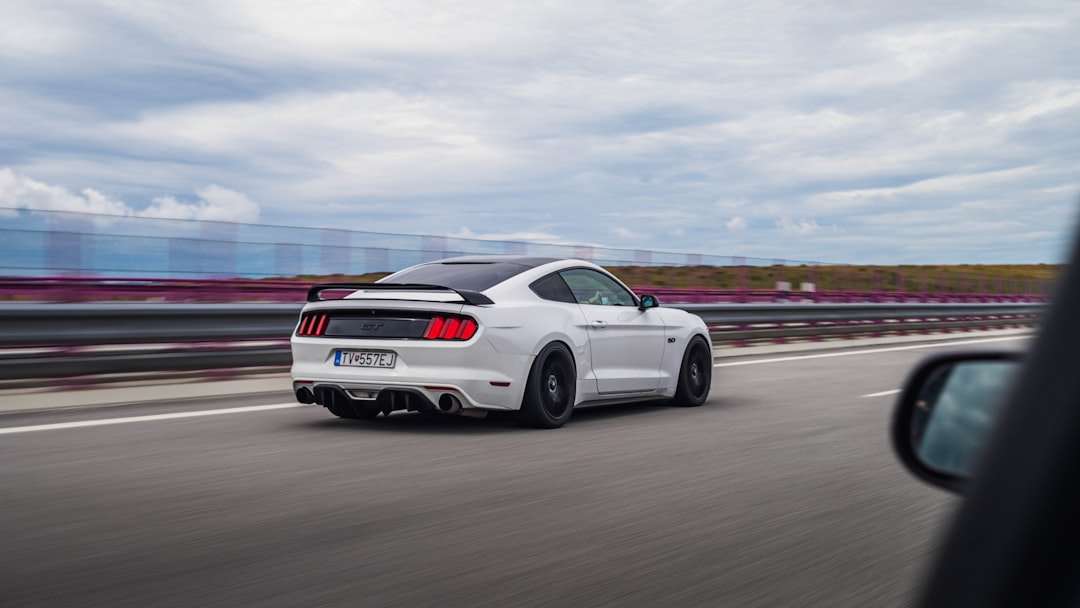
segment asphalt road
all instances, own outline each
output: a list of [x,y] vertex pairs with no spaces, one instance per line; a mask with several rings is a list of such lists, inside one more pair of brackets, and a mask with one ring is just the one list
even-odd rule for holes
[[[956,500],[915,480],[898,465],[888,446],[887,425],[894,397],[876,394],[898,387],[911,364],[936,348],[837,354],[724,360],[707,405],[692,409],[634,405],[582,410],[560,431],[523,430],[505,416],[479,420],[400,415],[368,422],[338,421],[316,406],[263,409],[218,415],[31,430],[21,427],[289,403],[288,394],[0,417],[0,604],[6,607],[39,606],[492,606],[906,606]],[[1021,343],[1012,339],[988,345],[1010,347]]]

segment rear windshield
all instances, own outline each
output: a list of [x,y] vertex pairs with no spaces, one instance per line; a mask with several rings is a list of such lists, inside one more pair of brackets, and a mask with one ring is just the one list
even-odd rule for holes
[[381,279],[379,283],[400,283],[429,284],[469,291],[483,291],[530,268],[526,266],[502,262],[491,263],[437,263],[427,264],[404,270]]

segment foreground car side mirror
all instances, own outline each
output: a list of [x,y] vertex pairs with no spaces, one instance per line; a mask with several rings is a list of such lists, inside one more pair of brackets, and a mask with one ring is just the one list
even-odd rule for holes
[[909,376],[896,404],[892,426],[893,447],[902,463],[916,476],[933,485],[962,494],[995,425],[1013,379],[1020,366],[1021,352],[978,351],[933,356],[921,362]]
[[639,310],[643,311],[647,309],[652,308],[659,307],[660,303],[656,296],[650,295],[641,295],[640,300]]

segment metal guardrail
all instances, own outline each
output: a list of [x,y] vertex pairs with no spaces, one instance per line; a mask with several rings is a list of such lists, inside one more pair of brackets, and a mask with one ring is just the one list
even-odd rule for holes
[[[8,382],[33,379],[275,366],[289,365],[288,339],[296,324],[302,304],[149,304],[145,303],[61,304],[0,303],[0,381]],[[714,343],[743,343],[791,338],[821,338],[862,334],[906,333],[1029,325],[1035,322],[1044,305],[1027,303],[915,304],[788,304],[682,304],[673,306],[701,316],[709,326]]]
[[190,341],[232,341],[246,339],[288,338],[298,319],[302,304],[173,304],[139,302],[135,303],[61,304],[0,303],[0,347],[27,346],[67,346],[99,344],[136,344]]
[[1028,314],[1041,310],[1042,304],[1016,303],[926,303],[838,304],[790,304],[678,304],[672,306],[699,315],[709,325],[765,323],[801,323],[839,321],[879,321],[893,319],[943,318],[961,316],[990,316]]

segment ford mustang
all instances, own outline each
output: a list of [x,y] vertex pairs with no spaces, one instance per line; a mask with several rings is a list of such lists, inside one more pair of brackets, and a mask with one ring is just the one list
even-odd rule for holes
[[402,410],[442,414],[483,415],[488,411],[515,411],[523,426],[554,428],[564,425],[578,406],[660,400],[684,407],[704,404],[711,387],[713,356],[708,331],[701,318],[678,309],[662,307],[653,295],[638,296],[603,268],[583,260],[503,256],[455,257],[411,267],[372,283],[332,283],[312,286],[291,340],[293,389],[299,402],[319,404],[340,418],[365,419]]

